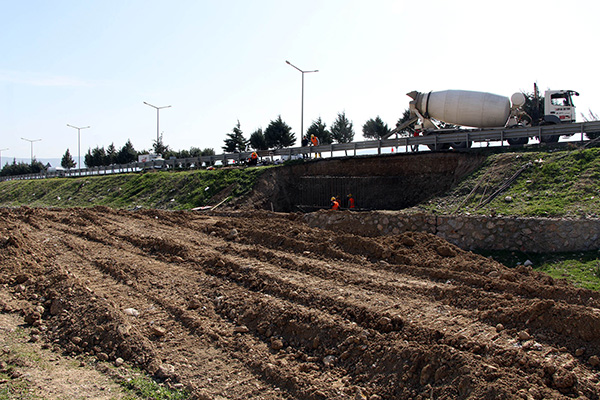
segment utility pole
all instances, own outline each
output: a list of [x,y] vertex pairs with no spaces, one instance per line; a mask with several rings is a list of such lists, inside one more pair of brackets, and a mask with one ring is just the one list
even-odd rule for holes
[[32,140],[28,139],[22,137],[21,139],[26,141],[30,142],[31,146],[31,164],[33,164],[33,143],[39,141],[43,140],[41,139]]
[[78,161],[77,168],[80,169],[81,169],[81,165],[80,148],[80,132],[82,129],[86,129],[91,127],[90,126],[82,127],[76,127],[69,124],[66,125],[69,127],[73,127],[71,128],[77,129],[78,133]]
[[301,128],[300,137],[301,141],[304,136],[303,127],[303,114],[304,94],[304,74],[306,73],[319,72],[318,70],[310,70],[308,71],[302,70],[289,62],[286,59],[286,63],[302,73],[302,79],[301,110]]
[[0,149],[0,169],[4,168],[3,167],[2,162],[2,151],[9,150],[9,148],[3,148],[5,149]]
[[171,107],[171,105],[158,107],[148,103],[144,101],[143,103],[147,105],[156,109],[157,113],[157,145],[160,141],[159,128],[159,113],[160,109],[169,108]]

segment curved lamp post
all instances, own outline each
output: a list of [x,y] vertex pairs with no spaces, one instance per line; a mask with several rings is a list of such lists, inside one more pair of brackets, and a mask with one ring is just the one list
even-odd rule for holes
[[301,106],[301,129],[300,138],[302,141],[303,135],[304,137],[303,130],[303,113],[304,93],[304,74],[307,73],[318,72],[318,70],[302,70],[286,60],[286,63],[302,73],[302,85]]
[[21,137],[21,139],[26,141],[30,142],[31,146],[31,163],[33,163],[33,143],[39,141],[43,140],[41,139],[32,140]]
[[90,128],[90,126],[82,127],[78,127],[67,124],[68,127],[73,127],[71,128],[77,129],[78,133],[78,161],[77,168],[80,169],[81,169],[81,165],[80,148],[80,132],[83,128],[84,129]]
[[169,108],[171,107],[171,105],[158,107],[148,103],[144,101],[143,103],[147,105],[156,109],[157,113],[157,145],[159,142],[159,113],[160,109]]

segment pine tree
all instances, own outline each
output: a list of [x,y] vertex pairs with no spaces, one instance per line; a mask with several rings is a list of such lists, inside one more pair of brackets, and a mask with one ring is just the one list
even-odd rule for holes
[[70,169],[75,167],[76,163],[72,157],[70,153],[69,149],[67,149],[61,160],[61,166],[66,169]]
[[386,124],[382,120],[378,115],[375,119],[370,119],[364,124],[362,128],[363,132],[363,136],[366,138],[380,139],[384,137],[389,134],[390,130]]
[[127,164],[133,162],[137,160],[138,153],[134,148],[129,138],[126,143],[119,151],[116,156],[116,163],[121,164]]
[[310,141],[311,134],[315,136],[319,139],[319,144],[330,144],[334,141],[331,136],[331,132],[326,128],[326,124],[322,122],[321,116],[318,119],[314,121],[308,129],[306,133],[307,137]]
[[222,148],[224,152],[237,153],[244,152],[248,143],[248,140],[244,138],[241,128],[239,120],[238,119],[237,125],[233,128],[232,133],[227,133],[227,139],[224,140],[225,144]]
[[107,148],[106,153],[108,164],[109,165],[116,163],[117,151],[114,145],[114,143],[110,143],[112,144]]
[[293,146],[296,140],[295,135],[291,130],[291,127],[286,124],[282,119],[280,115],[276,120],[270,122],[269,126],[266,129],[264,134],[267,147],[270,148],[281,148]]
[[153,141],[153,146],[154,154],[163,156],[165,158],[167,157],[169,152],[171,151],[168,145],[165,145],[163,141],[163,135],[161,134],[158,139]]
[[336,119],[331,128],[331,134],[333,139],[339,143],[349,143],[353,141],[354,135],[353,124],[346,117],[344,112],[342,113],[338,113],[337,119]]
[[261,128],[260,128],[251,134],[249,143],[251,147],[255,150],[264,150],[268,149],[268,146],[267,146],[265,137]]

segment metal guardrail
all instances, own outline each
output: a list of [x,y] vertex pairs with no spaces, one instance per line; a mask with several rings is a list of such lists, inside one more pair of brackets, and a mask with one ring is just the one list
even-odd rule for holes
[[[330,153],[332,158],[334,153],[343,151],[345,155],[351,151],[355,157],[357,150],[364,150],[377,149],[379,155],[383,148],[397,147],[428,146],[439,146],[459,142],[500,142],[502,146],[509,139],[538,137],[552,135],[568,135],[581,134],[581,141],[584,141],[584,133],[591,132],[600,132],[600,121],[551,125],[534,127],[463,130],[459,132],[432,134],[425,136],[403,136],[392,139],[364,141],[360,142],[342,143],[314,146],[294,147],[270,150],[258,151],[259,157],[268,158],[281,157],[290,159],[296,156],[307,156]],[[251,152],[244,152],[165,160],[156,160],[144,162],[134,162],[129,164],[55,171],[15,176],[6,176],[0,177],[0,181],[13,180],[40,179],[58,177],[69,177],[103,175],[136,172],[156,169],[199,168],[212,165],[219,161],[226,166],[230,161],[241,162],[250,158]]]

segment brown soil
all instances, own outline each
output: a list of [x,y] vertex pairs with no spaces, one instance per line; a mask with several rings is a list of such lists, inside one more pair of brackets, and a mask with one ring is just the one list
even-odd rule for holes
[[279,214],[259,211],[208,215],[190,212],[145,211],[131,212],[101,208],[57,210],[20,208],[0,210],[0,244],[1,286],[0,308],[5,312],[20,311],[28,323],[36,327],[45,342],[56,344],[69,355],[87,354],[110,362],[120,357],[171,384],[184,384],[197,399],[525,399],[600,398],[600,293],[576,288],[523,267],[515,270],[456,247],[432,235],[413,233],[383,238],[369,238],[308,228],[295,214]]
[[24,324],[23,317],[14,313],[1,313],[0,318],[0,374],[7,377],[0,380],[0,394],[9,396],[0,398],[21,399],[30,399],[91,400],[115,400],[125,398],[126,394],[111,375],[95,369],[101,367],[104,371],[111,367],[105,363],[94,362],[86,363],[82,357],[65,357],[52,351],[47,343],[40,341],[37,328],[29,327]]

